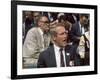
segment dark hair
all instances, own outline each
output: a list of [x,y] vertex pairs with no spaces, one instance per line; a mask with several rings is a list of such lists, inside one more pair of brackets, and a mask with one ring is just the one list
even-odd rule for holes
[[80,14],[80,17],[86,17],[88,19],[89,18],[89,14]]
[[58,18],[58,22],[62,22],[60,21],[62,20],[66,21],[66,16],[65,15],[62,15]]
[[40,21],[42,17],[47,17],[48,21],[50,22],[49,18],[48,17],[44,15],[40,15],[37,21],[39,22]]

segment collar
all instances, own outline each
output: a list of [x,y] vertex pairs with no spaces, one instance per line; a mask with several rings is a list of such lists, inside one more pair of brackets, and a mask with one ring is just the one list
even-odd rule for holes
[[58,47],[58,46],[54,44],[54,49],[55,47],[56,51],[59,51],[60,47]]
[[38,27],[38,29],[41,35],[43,35],[43,33],[42,29]]
[[[55,47],[56,51],[59,51],[60,49],[60,47],[54,44],[54,49]],[[64,47],[63,50],[65,50]]]
[[82,26],[80,22],[79,20],[79,26]]

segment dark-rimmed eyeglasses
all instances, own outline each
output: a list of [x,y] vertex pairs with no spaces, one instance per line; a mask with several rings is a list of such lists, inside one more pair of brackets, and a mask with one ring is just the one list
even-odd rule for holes
[[49,24],[49,21],[39,21],[43,23]]

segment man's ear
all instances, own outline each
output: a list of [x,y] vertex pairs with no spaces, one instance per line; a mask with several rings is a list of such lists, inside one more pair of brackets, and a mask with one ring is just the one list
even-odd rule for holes
[[53,36],[53,40],[55,41],[56,40],[56,36]]

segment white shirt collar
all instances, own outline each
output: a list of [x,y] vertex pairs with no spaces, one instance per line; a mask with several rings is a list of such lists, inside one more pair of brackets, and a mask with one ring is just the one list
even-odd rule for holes
[[54,49],[56,61],[56,66],[59,67],[60,67],[60,57],[59,50],[60,48],[54,44]]
[[81,25],[80,20],[79,23],[80,29],[82,32],[83,35],[85,32],[84,26]]
[[[60,51],[60,47],[58,47],[58,46],[54,44],[54,49],[55,53],[56,63],[57,67],[60,67],[60,56],[59,51],[60,53],[59,49]],[[63,51],[64,61],[66,67],[66,62],[65,58],[64,49]]]
[[81,27],[82,26],[79,20],[79,26]]
[[54,44],[54,48],[58,51],[59,51],[60,47],[58,47],[58,46]]

